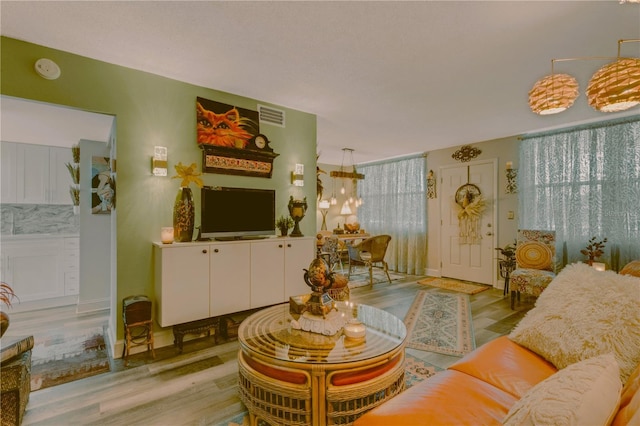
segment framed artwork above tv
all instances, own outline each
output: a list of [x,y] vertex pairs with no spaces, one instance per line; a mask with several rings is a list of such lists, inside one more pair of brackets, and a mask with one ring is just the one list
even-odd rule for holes
[[202,98],[197,97],[196,107],[197,127],[197,142],[203,153],[202,170],[206,173],[228,174],[271,178],[273,169],[273,161],[279,154],[274,152],[267,137],[260,133],[258,112]]

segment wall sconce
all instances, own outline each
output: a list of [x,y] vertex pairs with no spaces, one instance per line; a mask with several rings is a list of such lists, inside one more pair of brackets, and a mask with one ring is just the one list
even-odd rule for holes
[[427,178],[427,195],[429,199],[433,199],[437,198],[436,191],[436,180],[434,176],[433,170],[429,170]]
[[517,177],[518,171],[512,167],[512,162],[510,161],[506,163],[506,178],[507,180],[505,192],[507,194],[513,194],[518,192]]
[[168,163],[167,160],[167,148],[160,146],[154,146],[154,154],[151,161],[152,165],[152,174],[155,176],[167,176]]
[[326,200],[321,200],[318,205],[322,215],[322,221],[321,230],[327,230],[326,217],[327,214],[330,207],[330,201]]
[[294,170],[291,175],[291,181],[294,186],[296,186],[300,187],[304,186],[304,165],[299,163],[297,163]]

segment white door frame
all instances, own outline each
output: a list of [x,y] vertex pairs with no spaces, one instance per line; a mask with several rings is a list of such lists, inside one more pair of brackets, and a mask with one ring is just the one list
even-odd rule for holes
[[[498,158],[492,158],[494,159],[479,160],[462,163],[451,164],[439,167],[440,184],[442,184],[442,180],[443,170],[447,169],[486,164],[493,164],[493,192],[494,196],[492,200],[490,200],[493,204],[492,225],[493,229],[492,236],[492,246],[493,248],[497,247],[498,235],[498,194]],[[439,256],[440,272],[440,277],[442,275],[443,241],[444,235],[440,226]],[[497,262],[491,262],[491,266],[492,286],[495,287],[498,281],[498,275]],[[450,201],[442,196],[439,199],[438,209],[442,227],[442,203]]]

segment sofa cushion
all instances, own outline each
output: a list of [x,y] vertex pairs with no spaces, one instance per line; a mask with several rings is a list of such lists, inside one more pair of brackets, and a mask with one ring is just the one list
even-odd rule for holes
[[636,425],[640,425],[640,363],[629,378],[621,393],[620,408],[612,424],[614,426],[621,426],[633,424]]
[[535,385],[557,372],[556,368],[543,358],[531,351],[515,343],[506,336],[502,336],[485,344],[467,355],[462,359],[448,368],[468,374],[497,387],[519,399]]
[[583,425],[587,424],[600,425],[608,425],[613,419],[620,401],[620,391],[622,387],[619,376],[619,367],[612,353],[588,359],[569,366],[535,386],[512,407],[504,421],[504,425]]
[[568,266],[560,273],[538,299],[534,308],[527,313],[509,336],[515,342],[537,353],[561,369],[579,361],[607,353],[613,352],[620,367],[620,376],[623,384],[640,361],[640,279],[634,277],[619,275],[612,271],[598,271],[581,262]]
[[621,269],[619,273],[622,275],[629,275],[637,277],[640,277],[640,260],[634,260],[625,265],[622,270]]
[[368,425],[372,426],[409,425],[441,425],[445,424],[456,425],[468,424],[489,425],[496,425],[500,424],[511,406],[516,402],[516,398],[509,394],[478,379],[455,370],[446,370],[437,374],[425,381],[414,386],[359,418],[353,425],[358,426]]

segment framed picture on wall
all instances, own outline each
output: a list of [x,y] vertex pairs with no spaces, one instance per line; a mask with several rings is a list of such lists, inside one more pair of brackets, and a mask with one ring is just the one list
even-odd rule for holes
[[203,151],[203,160],[202,169],[206,173],[230,174],[271,178],[272,173],[273,161],[278,155],[273,150],[267,137],[260,133],[258,112],[198,97],[196,102],[197,130],[197,143]]
[[115,192],[115,186],[111,175],[110,160],[108,157],[96,156],[92,156],[91,179],[91,201],[92,203],[91,210],[93,214],[110,214],[114,206]]

